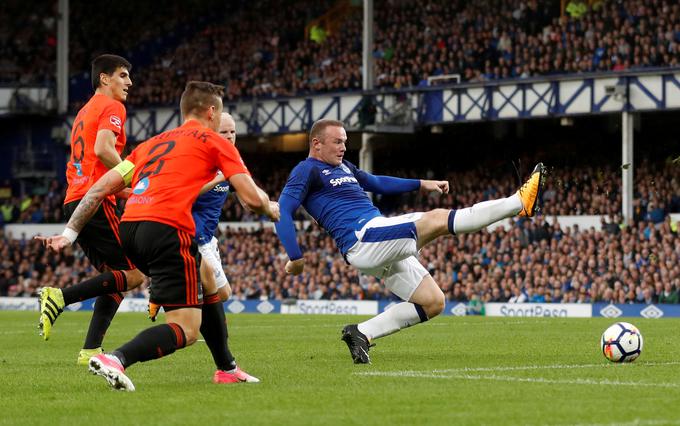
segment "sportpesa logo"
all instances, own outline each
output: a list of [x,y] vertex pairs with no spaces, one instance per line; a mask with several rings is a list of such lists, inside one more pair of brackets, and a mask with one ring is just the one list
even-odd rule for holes
[[333,187],[340,185],[344,183],[358,183],[357,179],[354,177],[345,176],[340,178],[330,179],[329,182]]

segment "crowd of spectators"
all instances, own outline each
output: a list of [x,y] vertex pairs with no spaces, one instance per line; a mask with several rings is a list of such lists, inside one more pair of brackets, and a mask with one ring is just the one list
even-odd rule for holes
[[[188,79],[208,80],[226,85],[228,100],[275,96],[288,96],[361,89],[362,39],[362,10],[360,2],[260,0],[224,3],[214,0],[177,2],[159,9],[151,4],[124,2],[103,14],[92,14],[89,5],[71,1],[71,36],[71,72],[86,71],[93,56],[102,53],[99,40],[107,39],[107,49],[139,60],[134,75],[135,84],[128,101],[131,106],[176,105],[182,89]],[[424,85],[430,76],[460,74],[462,81],[480,81],[546,75],[678,66],[680,61],[680,4],[671,0],[589,0],[583,14],[560,14],[560,0],[481,0],[472,2],[461,0],[390,0],[375,3],[374,68],[376,87],[401,88]],[[25,8],[18,0],[9,0],[0,7],[0,36],[3,58],[0,62],[0,81],[37,82],[53,81],[56,53],[56,2],[42,2],[38,8]],[[333,23],[319,40],[305,37],[305,28],[323,16]],[[115,32],[101,21],[125,21],[125,27]],[[182,31],[181,38],[168,36]]]
[[[680,59],[680,5],[669,0],[596,1],[581,17],[560,16],[559,1],[516,0],[444,1],[391,0],[375,3],[374,70],[376,88],[403,88],[425,85],[429,76],[459,74],[462,81],[475,82],[500,79],[602,71],[617,71],[650,67],[678,66]],[[135,105],[175,103],[186,79],[206,79],[226,84],[228,100],[273,96],[290,96],[361,89],[362,39],[362,8],[354,8],[332,19],[343,22],[320,42],[304,38],[302,23],[314,16],[303,2],[271,12],[277,1],[258,2],[237,16],[229,15],[224,22],[211,25],[186,43],[157,57],[153,65],[143,70],[136,92],[131,94],[129,102]],[[328,3],[314,3],[316,15],[321,14]]]
[[[89,73],[91,59],[100,54],[113,52],[131,58],[150,56],[164,48],[173,34],[186,33],[186,27],[205,26],[217,16],[228,14],[226,3],[219,0],[194,0],[190,2],[169,2],[161,8],[150,2],[118,2],[115,7],[100,8],[98,4],[83,0],[71,0],[69,4],[69,64],[70,74]],[[35,2],[28,7],[22,0],[3,0],[0,5],[0,83],[16,85],[50,85],[55,83],[57,47],[58,2],[54,0]],[[246,0],[228,3],[231,10],[246,7]],[[181,43],[187,41],[183,36],[174,41]]]
[[28,8],[26,2],[19,0],[5,0],[0,3],[0,83],[13,85],[36,84],[44,85],[53,83],[56,70],[56,2],[35,2]]
[[[560,226],[558,219],[540,216],[535,220],[510,221],[493,230],[441,239],[423,248],[419,258],[441,287],[449,301],[469,301],[474,298],[486,302],[677,303],[680,286],[680,241],[677,224],[668,219],[657,225],[645,220],[629,226],[615,222],[607,222],[601,230]],[[376,278],[362,275],[343,261],[330,237],[316,225],[310,223],[298,237],[306,259],[305,272],[299,276],[289,276],[283,271],[287,257],[273,230],[265,227],[251,231],[229,228],[218,234],[225,270],[230,280],[234,299],[342,299],[365,300],[392,299],[393,295],[382,286]],[[38,289],[45,285],[65,287],[97,274],[80,249],[68,249],[61,254],[48,253],[35,241],[3,235],[0,239],[3,273],[0,279],[0,296],[35,296]],[[146,296],[145,285],[132,296]]]
[[[390,168],[377,170],[376,173],[410,178],[433,178],[449,180],[451,187],[450,193],[441,197],[417,193],[408,193],[397,196],[384,197],[376,196],[375,203],[387,214],[397,214],[409,211],[424,211],[436,208],[462,208],[478,202],[510,195],[516,191],[520,181],[518,176],[512,172],[501,173],[485,164],[472,169],[451,171],[443,175],[415,168],[406,170]],[[584,165],[553,168],[546,182],[543,212],[547,215],[600,215],[613,216],[620,213],[622,200],[620,167],[604,164],[596,166]],[[669,160],[662,162],[643,160],[635,169],[634,217],[636,221],[649,220],[656,224],[663,222],[668,213],[680,213],[680,176],[678,172],[679,165]],[[47,189],[40,187],[39,193],[7,198],[0,203],[0,223],[64,223],[62,208],[65,188],[56,179],[47,184]],[[245,163],[253,165],[251,171],[256,180],[272,198],[277,199],[294,163],[282,162],[277,166],[261,157]],[[229,197],[222,210],[221,221],[252,221],[258,219],[256,215],[244,210],[235,197]]]
[[[621,212],[622,200],[620,167],[603,164],[597,166],[587,165],[552,168],[548,177],[543,195],[543,213],[547,215],[599,215],[614,216]],[[450,182],[451,188],[449,195],[439,196],[417,193],[409,193],[384,201],[387,211],[402,213],[410,210],[425,211],[435,208],[462,208],[478,202],[502,197],[514,193],[519,183],[518,175],[493,173],[484,165],[468,171],[447,173],[443,178]],[[651,221],[656,224],[663,222],[668,214],[680,212],[680,182],[679,165],[670,160],[660,164],[643,161],[635,168],[633,211],[635,221]],[[403,175],[409,177],[424,177],[410,170]],[[389,171],[385,174],[400,175]]]

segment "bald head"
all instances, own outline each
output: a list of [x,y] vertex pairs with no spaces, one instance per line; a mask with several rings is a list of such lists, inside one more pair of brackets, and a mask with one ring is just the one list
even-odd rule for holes
[[221,116],[221,120],[220,124],[219,131],[220,136],[229,141],[234,145],[236,141],[236,135],[235,122],[230,113],[222,112]]

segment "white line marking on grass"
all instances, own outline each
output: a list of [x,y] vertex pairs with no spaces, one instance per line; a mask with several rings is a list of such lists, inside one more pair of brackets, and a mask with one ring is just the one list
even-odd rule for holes
[[680,420],[671,420],[651,419],[647,420],[641,419],[635,419],[628,422],[598,423],[590,423],[568,424],[574,426],[641,426],[666,425],[680,425]]
[[537,377],[533,378],[527,378],[510,376],[490,375],[452,374],[440,374],[412,371],[403,371],[401,372],[371,372],[355,373],[356,375],[373,376],[398,377],[421,378],[446,379],[481,380],[534,383],[558,384],[594,385],[617,386],[650,387],[673,388],[679,388],[680,384],[672,383],[650,383],[630,381],[605,380],[582,379],[578,378],[574,379],[553,379]]
[[583,379],[579,378],[571,379],[551,379],[538,377],[534,378],[526,378],[509,376],[491,375],[473,375],[464,374],[460,375],[452,375],[451,378],[457,378],[469,380],[488,380],[495,381],[518,382],[534,383],[557,384],[595,385],[616,386],[649,387],[672,388],[679,388],[680,384],[672,383],[650,383],[631,381],[624,381],[601,379],[603,380]]
[[[432,373],[445,373],[468,372],[488,372],[511,371],[542,370],[540,369],[567,369],[590,368],[616,368],[616,364],[600,363],[596,364],[563,364],[541,365],[511,366],[487,367],[466,367],[454,369],[438,369],[432,370]],[[672,361],[670,362],[653,362],[639,363],[636,365],[651,366],[680,365],[680,361]],[[624,366],[628,364],[620,364]]]

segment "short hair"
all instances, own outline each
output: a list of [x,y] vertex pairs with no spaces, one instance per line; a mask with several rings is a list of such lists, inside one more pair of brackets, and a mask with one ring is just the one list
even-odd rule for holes
[[327,127],[344,127],[344,123],[342,121],[331,119],[320,119],[313,123],[309,133],[309,142],[311,146],[313,138],[321,139],[321,137],[324,133]]
[[94,59],[91,64],[91,81],[93,90],[95,90],[101,85],[100,74],[104,73],[108,75],[112,75],[118,67],[125,68],[129,71],[133,68],[130,62],[121,56],[110,54],[103,54]]
[[216,99],[222,100],[225,88],[222,86],[202,81],[189,81],[186,86],[181,96],[180,103],[180,108],[183,118],[188,115],[202,112],[206,110],[211,106],[217,106]]

